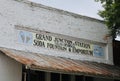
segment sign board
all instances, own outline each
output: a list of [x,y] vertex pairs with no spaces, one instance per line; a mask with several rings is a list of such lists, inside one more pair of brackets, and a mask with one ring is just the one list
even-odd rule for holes
[[69,52],[77,54],[89,55],[91,56],[100,57],[104,56],[104,48],[103,46],[91,44],[86,42],[67,39],[59,37],[56,36],[43,33],[39,33],[41,32],[37,33],[31,32],[20,30],[18,32],[18,42],[20,43],[36,46],[46,48],[56,50],[60,50],[65,52]]

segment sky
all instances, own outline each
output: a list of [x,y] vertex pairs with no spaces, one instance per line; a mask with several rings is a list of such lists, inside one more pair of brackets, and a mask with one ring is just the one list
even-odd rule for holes
[[53,7],[59,9],[60,9],[71,12],[86,16],[93,17],[91,18],[96,18],[102,20],[102,18],[97,14],[98,12],[98,10],[102,10],[103,9],[101,4],[99,3],[101,2],[96,2],[93,0],[28,0],[30,1],[42,4],[48,6]]

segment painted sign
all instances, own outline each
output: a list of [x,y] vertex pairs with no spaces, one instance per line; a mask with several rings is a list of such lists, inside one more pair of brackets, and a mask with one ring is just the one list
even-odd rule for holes
[[78,41],[67,39],[62,38],[51,35],[50,35],[43,33],[37,33],[31,32],[20,30],[19,31],[18,38],[18,42],[20,43],[32,45],[36,46],[50,49],[59,50],[67,52],[69,52],[77,54],[89,55],[98,57],[98,56],[100,57],[104,55],[104,51],[102,46],[92,44],[84,42]]
[[31,32],[23,31],[19,31],[18,40],[20,43],[28,44],[32,44],[33,42],[33,36]]
[[93,53],[95,57],[100,57],[104,56],[104,51],[103,47],[96,45],[94,45],[94,48]]

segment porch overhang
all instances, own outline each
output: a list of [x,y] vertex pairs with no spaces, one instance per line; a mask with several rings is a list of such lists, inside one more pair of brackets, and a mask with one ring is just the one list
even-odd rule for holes
[[116,79],[120,79],[120,68],[113,65],[109,65],[101,63],[85,61],[69,59],[69,58],[58,57],[46,55],[35,53],[21,51],[10,49],[4,48],[0,48],[0,53],[2,53],[15,60],[27,66],[29,69],[40,70],[56,72],[65,73],[70,73],[84,75],[98,77],[96,76],[103,77]]

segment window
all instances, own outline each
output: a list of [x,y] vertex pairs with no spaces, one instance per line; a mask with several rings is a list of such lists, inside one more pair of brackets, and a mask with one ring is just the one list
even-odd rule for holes
[[54,73],[49,72],[39,71],[27,69],[23,69],[22,77],[22,81],[93,81],[93,77],[88,77],[81,75],[76,75],[68,74]]
[[71,81],[70,75],[66,74],[62,74],[61,79],[61,81]]
[[51,73],[51,81],[60,81],[60,74],[56,73]]
[[93,81],[93,77],[87,77],[80,75],[76,75],[66,74],[54,73],[50,73],[42,71],[29,70],[28,68],[28,70],[24,70],[22,77],[22,81]]
[[75,77],[75,81],[84,81],[84,76],[76,75]]
[[22,81],[45,81],[45,72],[41,71],[29,70],[28,68],[26,71],[25,69],[23,73],[22,74]]
[[86,76],[85,79],[85,81],[93,81],[93,77],[90,77]]

